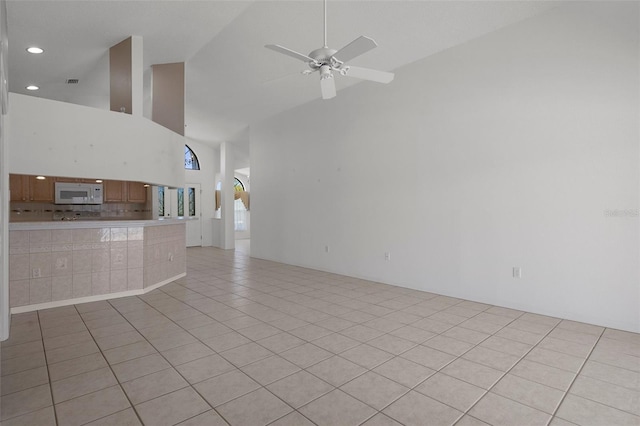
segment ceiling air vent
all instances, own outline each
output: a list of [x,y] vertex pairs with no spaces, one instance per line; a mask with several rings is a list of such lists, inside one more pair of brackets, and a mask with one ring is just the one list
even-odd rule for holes
[[77,79],[67,79],[66,82],[66,84],[78,84],[79,82],[79,80]]

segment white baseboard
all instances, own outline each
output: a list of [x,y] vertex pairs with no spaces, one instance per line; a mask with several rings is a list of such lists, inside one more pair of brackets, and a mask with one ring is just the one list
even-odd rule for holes
[[186,276],[186,272],[184,272],[168,279],[162,281],[146,288],[106,294],[54,301],[37,304],[28,305],[10,308],[11,314],[16,314],[40,310],[53,308],[84,303],[120,298],[145,294],[160,287]]

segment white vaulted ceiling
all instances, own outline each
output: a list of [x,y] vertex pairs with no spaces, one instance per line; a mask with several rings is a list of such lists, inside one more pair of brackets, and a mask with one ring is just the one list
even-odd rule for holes
[[[91,0],[60,1],[8,0],[9,54],[9,91],[85,105],[108,108],[109,102],[108,48],[133,34],[143,38],[147,107],[151,64],[186,62],[186,137],[215,145],[231,139],[249,125],[277,113],[319,98],[318,75],[304,76],[300,74],[306,64],[263,48],[265,44],[279,44],[306,54],[322,45],[322,2],[318,0],[288,1],[223,1],[207,0],[137,1]],[[379,47],[350,62],[354,65],[390,71],[443,50],[544,12],[560,3],[536,1],[328,1],[328,45],[337,49],[362,34],[375,39]],[[337,76],[338,98],[341,89],[353,84],[376,84]],[[46,49],[43,55],[29,55],[24,51],[31,44]],[[27,84],[37,84],[42,88],[35,93],[24,90]],[[77,86],[64,84],[67,78],[79,78]]]

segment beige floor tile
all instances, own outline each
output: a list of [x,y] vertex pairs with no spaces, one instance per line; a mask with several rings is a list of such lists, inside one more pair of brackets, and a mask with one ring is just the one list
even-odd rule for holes
[[194,387],[207,401],[211,406],[216,407],[227,402],[260,388],[260,385],[238,369],[230,372],[220,375],[198,383]]
[[564,354],[536,347],[531,350],[524,358],[526,360],[532,361],[565,370],[570,372],[577,373],[584,362],[584,359],[573,356],[572,355]]
[[545,334],[533,333],[528,331],[520,330],[511,326],[508,326],[495,333],[495,336],[504,338],[527,344],[534,345],[541,341],[545,336]]
[[241,367],[246,365],[273,355],[273,353],[265,348],[257,344],[252,342],[220,353],[220,355],[236,366]]
[[547,413],[553,414],[564,395],[564,392],[558,390],[511,374],[506,374],[491,390],[491,392],[519,402],[526,405]]
[[136,330],[133,326],[127,323],[119,323],[113,325],[96,329],[90,331],[91,333],[96,339],[101,338],[118,335],[130,332]]
[[335,317],[331,317],[324,320],[317,322],[316,325],[335,332],[338,332],[345,329],[357,324],[342,318]]
[[495,336],[491,336],[481,343],[480,346],[483,347],[515,356],[522,357],[528,353],[533,346],[529,344],[519,342],[512,340],[499,337]]
[[491,426],[486,423],[480,420],[468,415],[464,415],[456,424],[456,426]]
[[314,426],[314,423],[313,423],[301,414],[298,412],[293,412],[288,414],[274,422],[269,425],[272,426]]
[[5,376],[4,375],[0,381],[1,389],[1,395],[5,395],[48,383],[49,379],[46,366],[38,367],[37,368],[10,375]]
[[334,354],[307,342],[306,344],[299,346],[281,353],[279,355],[302,368],[307,368],[321,361],[331,357]]
[[116,385],[117,381],[110,368],[107,367],[76,375],[60,380],[52,382],[51,385],[53,395],[54,403],[58,404],[67,400],[72,399],[90,393]]
[[210,410],[182,422],[177,425],[179,426],[227,426],[228,424],[222,417],[213,410]]
[[285,351],[292,348],[305,344],[305,341],[299,338],[285,332],[281,332],[275,335],[259,340],[255,343],[257,343],[273,352],[277,354]]
[[343,352],[361,344],[358,341],[345,336],[338,333],[334,333],[312,341],[313,344],[329,351],[335,354]]
[[444,373],[450,376],[454,377],[485,389],[489,389],[493,384],[497,382],[504,373],[498,370],[460,358],[440,370]]
[[343,392],[337,389],[306,405],[299,410],[303,415],[307,417],[319,426],[328,426],[339,425],[344,426],[359,425],[377,412],[372,408]]
[[197,338],[203,341],[209,339],[225,334],[232,332],[233,330],[225,325],[221,323],[216,322],[216,323],[208,325],[201,327],[190,329],[188,332]]
[[118,385],[73,399],[64,402],[55,406],[59,426],[72,426],[85,424],[123,410],[130,406],[128,401],[122,390]]
[[570,393],[590,400],[604,404],[620,410],[625,411],[640,417],[640,391],[636,391],[588,377],[579,375],[569,390]]
[[428,347],[420,345],[402,354],[401,357],[409,360],[434,370],[438,370],[457,358],[450,354]]
[[383,335],[383,332],[363,325],[357,325],[343,330],[339,333],[356,340],[360,342],[366,342],[375,338]]
[[140,426],[142,425],[140,421],[132,408],[128,408],[118,412],[94,421],[87,424],[87,426]]
[[144,424],[156,426],[166,426],[178,423],[210,410],[210,406],[190,387],[188,387],[151,400],[138,405],[135,408]]
[[448,330],[442,334],[444,336],[457,339],[471,344],[477,345],[490,336],[489,334],[484,333],[462,327],[457,326]]
[[407,387],[412,388],[436,372],[431,369],[421,365],[400,357],[396,357],[372,370],[373,371],[381,375]]
[[107,367],[108,365],[101,353],[97,352],[92,354],[83,356],[78,358],[75,358],[54,364],[50,364],[48,367],[51,380],[56,381],[72,376]]
[[385,333],[389,333],[393,331],[403,327],[405,324],[395,321],[387,317],[381,317],[366,322],[361,324],[363,325],[372,328],[376,329]]
[[588,360],[584,366],[580,373],[583,376],[589,377],[609,383],[627,388],[635,391],[640,392],[640,373],[604,364],[594,361]]
[[333,390],[333,386],[321,380],[315,376],[305,371],[300,371],[267,386],[269,390],[294,408],[298,408],[323,395]]
[[202,358],[206,356],[213,355],[214,351],[204,344],[199,342],[195,342],[190,344],[162,351],[162,355],[174,366],[182,364]]
[[524,359],[523,358],[509,373],[562,391],[566,391],[572,382],[575,376],[575,374],[568,371]]
[[76,358],[98,352],[100,350],[93,340],[80,343],[74,344],[50,350],[46,350],[47,363],[52,364],[67,360]]
[[578,425],[589,426],[616,425],[620,425],[637,426],[640,422],[640,417],[621,411],[609,406],[574,395],[568,394],[557,411],[556,416],[563,419]]
[[240,334],[236,332],[232,331],[232,332],[220,335],[213,337],[200,339],[205,344],[213,350],[219,353],[231,349],[238,347],[251,342],[250,340]]
[[458,325],[462,327],[481,332],[489,334],[494,334],[504,327],[503,326],[490,322],[481,320],[477,317],[473,317]]
[[218,407],[217,411],[232,424],[251,426],[253,425],[257,426],[266,425],[277,419],[282,417],[292,411],[293,409],[265,389],[261,388]]
[[272,336],[281,332],[281,330],[268,324],[261,323],[255,325],[240,329],[237,330],[237,332],[248,338],[253,341],[258,340]]
[[240,368],[242,371],[256,381],[264,386],[290,375],[300,370],[296,365],[279,356],[275,355]]
[[155,348],[145,341],[139,342],[116,348],[105,351],[103,353],[107,361],[112,365],[148,355],[153,354],[157,352]]
[[47,352],[48,352],[54,349],[65,347],[70,345],[82,343],[89,342],[93,341],[93,337],[87,330],[78,332],[55,337],[44,338],[44,345]]
[[539,348],[546,349],[571,355],[582,358],[586,358],[594,345],[592,344],[583,344],[547,336],[536,346]]
[[390,334],[418,344],[420,344],[431,338],[435,336],[436,334],[432,332],[408,325],[407,325],[388,333]]
[[551,416],[533,408],[524,405],[512,400],[496,395],[490,392],[483,397],[469,412],[470,415],[492,425],[499,426],[517,425],[522,426],[542,426],[547,424]]
[[590,334],[573,331],[561,328],[556,328],[549,333],[549,337],[558,339],[565,340],[576,343],[592,346],[598,341],[599,335]]
[[402,426],[401,424],[389,417],[381,413],[379,413],[374,416],[361,425],[364,426]]
[[160,371],[123,383],[122,387],[132,403],[136,405],[149,400],[169,393],[183,388],[189,385],[176,370],[170,368],[165,370]]
[[368,369],[372,369],[380,365],[394,357],[392,354],[365,344],[362,344],[339,354],[344,358],[349,360]]
[[0,419],[3,422],[8,419],[26,414],[46,407],[52,405],[51,393],[49,385],[45,384],[7,395],[2,397],[2,404],[0,414]]
[[224,373],[235,370],[235,367],[230,363],[219,355],[215,354],[192,361],[188,363],[182,364],[176,367],[180,374],[192,384],[197,383]]
[[557,328],[569,330],[588,334],[592,334],[598,336],[604,331],[604,328],[599,326],[577,322],[569,320],[561,320],[557,327]]
[[42,340],[37,340],[31,342],[10,346],[5,346],[3,341],[0,351],[0,357],[2,361],[11,359],[21,357],[35,353],[44,352],[44,349]]
[[104,351],[115,348],[131,344],[145,340],[143,336],[136,331],[130,331],[119,334],[100,337],[95,337],[96,342],[102,351]]
[[29,370],[46,365],[45,355],[44,352],[35,352],[18,357],[9,359],[2,359],[0,368],[2,376],[10,375]]
[[464,412],[468,410],[486,391],[483,389],[441,373],[436,373],[425,381],[416,387],[415,390],[434,399]]
[[340,389],[345,392],[376,409],[381,410],[404,394],[410,389],[401,385],[374,372],[368,372],[341,386]]
[[352,362],[338,356],[334,356],[307,368],[307,371],[334,386],[339,386],[356,377],[366,372],[366,369]]
[[159,351],[163,351],[174,348],[197,342],[198,340],[185,331],[186,332],[174,333],[168,336],[162,338],[148,339],[151,344]]
[[262,323],[262,321],[256,319],[250,316],[245,315],[243,316],[237,317],[223,322],[223,324],[232,329],[237,331],[237,330]]
[[414,391],[411,391],[392,404],[383,411],[386,415],[398,421],[406,426],[423,426],[427,418],[431,424],[444,425],[453,425],[455,422],[463,413],[437,401]]
[[375,338],[368,341],[367,344],[395,355],[399,355],[416,346],[416,343],[410,341],[399,337],[388,334]]
[[597,344],[589,358],[591,360],[626,369],[636,372],[640,372],[640,363],[638,363],[638,357],[608,349],[602,348]]
[[465,353],[470,349],[474,347],[472,344],[455,339],[443,336],[444,335],[438,335],[426,341],[424,345],[432,348],[452,355],[459,356]]
[[2,426],[56,426],[55,412],[53,406],[49,406],[36,411],[35,411],[7,420],[2,421]]
[[477,346],[463,355],[463,358],[501,371],[507,371],[517,363],[520,359],[520,357],[515,356],[502,352],[495,351],[481,346]]
[[312,341],[328,335],[333,332],[313,324],[310,324],[305,326],[294,329],[288,332],[293,335],[306,341]]
[[198,314],[184,318],[173,321],[179,325],[183,328],[187,330],[213,324],[217,322],[210,317],[206,315],[198,313]]

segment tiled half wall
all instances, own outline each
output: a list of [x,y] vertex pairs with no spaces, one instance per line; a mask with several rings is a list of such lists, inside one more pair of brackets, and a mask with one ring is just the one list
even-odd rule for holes
[[151,220],[146,224],[137,223],[130,226],[110,226],[105,223],[101,227],[61,229],[10,230],[9,251],[10,306],[14,308],[95,296],[101,296],[132,291],[142,292],[146,288],[154,286],[186,272],[185,227],[184,223],[150,226]]

